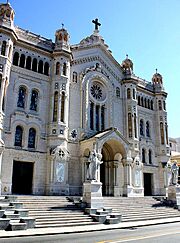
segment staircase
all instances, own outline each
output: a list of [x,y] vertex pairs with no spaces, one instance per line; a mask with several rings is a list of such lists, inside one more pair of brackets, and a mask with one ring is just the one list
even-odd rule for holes
[[139,221],[141,220],[160,219],[167,218],[180,217],[180,212],[176,209],[170,207],[166,207],[162,202],[158,201],[152,197],[137,198],[117,197],[104,197],[104,206],[112,208],[112,213],[117,213],[122,215],[121,222]]
[[15,196],[1,196],[0,199],[0,230],[11,230],[9,231],[16,230],[25,230],[29,228],[34,228],[35,223],[35,219],[28,216],[28,210],[23,208],[23,204],[17,201],[17,197]]
[[63,196],[18,196],[18,201],[19,201],[24,204],[24,208],[28,209],[29,213],[30,216],[35,218],[36,219],[36,223],[35,228],[61,227],[90,225],[94,225],[98,224],[98,222],[94,222],[92,218],[88,215],[85,215],[83,210],[78,207],[71,202],[69,202],[67,198]]

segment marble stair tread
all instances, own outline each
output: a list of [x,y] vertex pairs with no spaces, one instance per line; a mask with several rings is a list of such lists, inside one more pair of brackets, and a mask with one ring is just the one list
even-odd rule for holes
[[40,225],[36,225],[35,228],[42,228],[57,227],[71,227],[76,226],[91,225],[95,225],[100,223],[98,222],[93,222],[89,221],[91,222],[80,222],[66,223],[65,225],[63,224],[58,224],[60,223],[54,224],[48,224]]

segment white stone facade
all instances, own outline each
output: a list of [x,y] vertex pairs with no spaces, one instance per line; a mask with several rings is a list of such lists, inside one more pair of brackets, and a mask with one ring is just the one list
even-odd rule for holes
[[162,76],[156,72],[153,77],[152,82],[148,82],[136,76],[133,71],[133,63],[127,56],[121,65],[114,58],[97,29],[91,36],[84,39],[78,44],[70,46],[68,32],[63,28],[55,32],[55,42],[14,26],[14,11],[8,2],[0,5],[1,14],[0,19],[0,68],[1,81],[0,124],[0,148],[2,169],[1,174],[2,194],[18,193],[22,194],[73,195],[81,195],[83,183],[86,179],[86,172],[88,165],[88,157],[91,151],[95,148],[97,152],[102,154],[102,163],[100,167],[100,180],[103,185],[103,195],[123,196],[165,195],[164,167],[169,159],[169,150],[167,130],[166,93],[163,87]]

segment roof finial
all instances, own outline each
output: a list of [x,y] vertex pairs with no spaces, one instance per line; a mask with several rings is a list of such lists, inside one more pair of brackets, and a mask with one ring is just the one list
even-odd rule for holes
[[156,75],[158,70],[156,67]]
[[7,0],[7,4],[9,4],[9,0]]
[[62,30],[64,28],[64,24],[62,22]]
[[126,59],[128,59],[128,54],[126,54]]

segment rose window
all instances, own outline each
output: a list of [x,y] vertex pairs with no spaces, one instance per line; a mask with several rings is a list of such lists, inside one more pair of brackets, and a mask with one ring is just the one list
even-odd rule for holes
[[102,99],[102,90],[100,86],[96,84],[94,84],[91,88],[91,93],[94,98],[98,99]]

